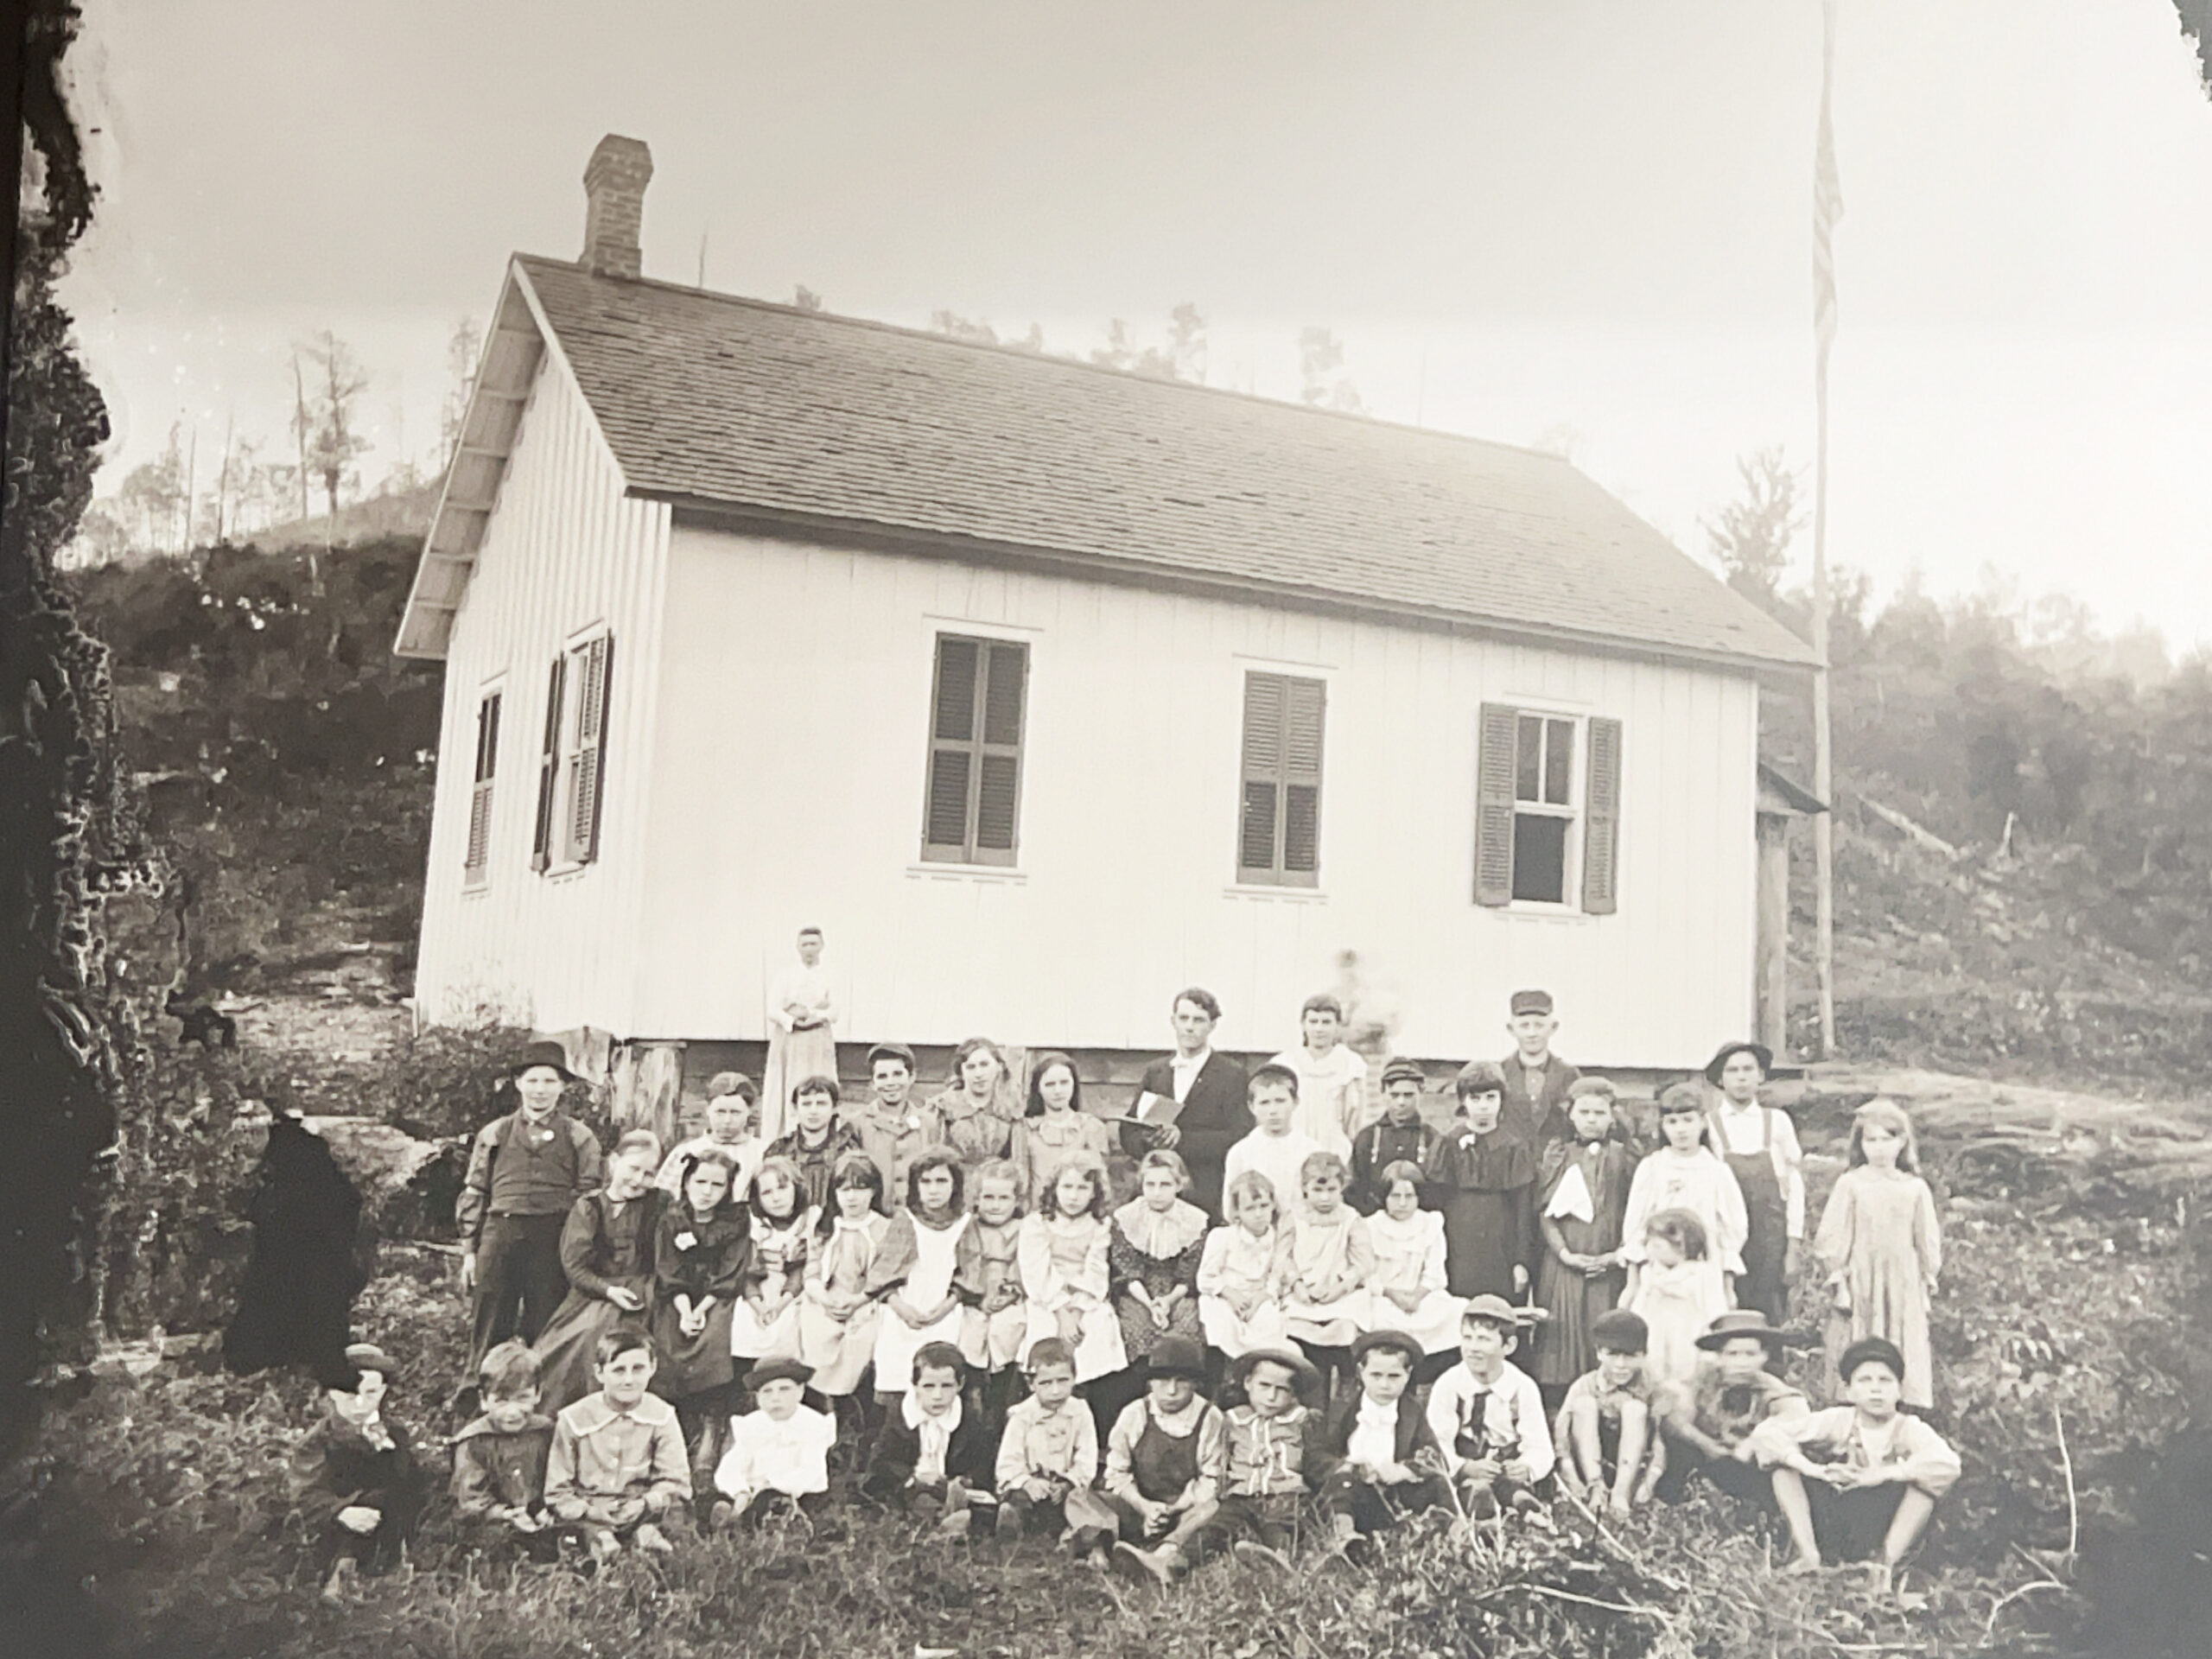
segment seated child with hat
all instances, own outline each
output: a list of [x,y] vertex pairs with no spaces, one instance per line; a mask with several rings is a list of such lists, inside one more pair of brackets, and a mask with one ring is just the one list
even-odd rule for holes
[[1443,1463],[1433,1433],[1413,1391],[1414,1373],[1423,1357],[1420,1341],[1404,1332],[1385,1329],[1363,1333],[1351,1346],[1351,1369],[1357,1383],[1332,1405],[1322,1436],[1320,1504],[1330,1518],[1332,1546],[1338,1554],[1350,1554],[1361,1539],[1394,1525],[1400,1517],[1444,1501]]
[[1030,1393],[1007,1411],[995,1459],[996,1529],[1002,1537],[1041,1531],[1071,1538],[1084,1531],[1113,1533],[1119,1519],[1095,1489],[1099,1456],[1094,1415],[1086,1402],[1075,1399],[1076,1359],[1072,1346],[1056,1336],[1039,1339],[1030,1350],[1026,1374]]
[[556,1518],[580,1536],[596,1559],[618,1555],[626,1536],[641,1551],[666,1554],[673,1548],[663,1527],[680,1523],[693,1491],[686,1448],[673,1405],[647,1391],[655,1367],[649,1339],[641,1330],[618,1328],[599,1337],[594,1350],[596,1391],[565,1407],[558,1414],[546,1477],[546,1504]]
[[1226,1409],[1217,1515],[1208,1536],[1230,1540],[1237,1555],[1287,1570],[1301,1507],[1326,1472],[1323,1421],[1312,1404],[1322,1393],[1322,1376],[1313,1363],[1290,1347],[1249,1349],[1229,1363],[1225,1387],[1243,1393],[1244,1402]]
[[1667,1465],[1656,1492],[1669,1503],[1681,1501],[1691,1475],[1698,1472],[1725,1491],[1769,1510],[1775,1506],[1775,1485],[1770,1476],[1756,1465],[1752,1432],[1770,1420],[1801,1417],[1810,1409],[1802,1392],[1767,1369],[1770,1358],[1778,1363],[1783,1348],[1807,1341],[1795,1333],[1771,1327],[1758,1311],[1738,1309],[1719,1315],[1696,1344],[1709,1357],[1701,1363],[1692,1382],[1663,1384],[1656,1395],[1656,1408],[1662,1431],[1668,1437]]
[[465,1528],[475,1534],[478,1542],[493,1548],[515,1541],[533,1559],[550,1559],[555,1538],[544,1509],[544,1484],[555,1421],[539,1411],[540,1370],[535,1353],[519,1339],[509,1338],[486,1354],[478,1373],[481,1413],[454,1437],[451,1492]]
[[316,1557],[326,1573],[325,1599],[340,1600],[353,1587],[362,1569],[380,1572],[402,1560],[423,1505],[425,1481],[404,1427],[384,1416],[383,1405],[396,1364],[378,1346],[362,1342],[345,1348],[345,1362],[355,1375],[353,1388],[327,1389],[327,1413],[302,1439],[289,1458],[289,1484],[292,1505],[317,1535]]
[[1643,1319],[1632,1312],[1615,1307],[1591,1319],[1587,1335],[1595,1354],[1596,1365],[1570,1383],[1556,1420],[1554,1435],[1563,1482],[1592,1504],[1607,1503],[1614,1515],[1625,1516],[1636,1504],[1648,1503],[1667,1465],[1663,1437],[1657,1432],[1652,1413],[1653,1387],[1643,1368],[1649,1334]]
[[1498,1296],[1484,1294],[1471,1298],[1461,1315],[1459,1363],[1440,1376],[1431,1392],[1427,1414],[1447,1471],[1479,1516],[1505,1507],[1535,1507],[1536,1491],[1552,1475],[1556,1455],[1536,1382],[1509,1360],[1524,1328],[1545,1317],[1541,1310],[1515,1306]]
[[[1225,1421],[1221,1411],[1198,1392],[1206,1368],[1203,1348],[1190,1338],[1164,1337],[1145,1359],[1146,1395],[1124,1408],[1109,1430],[1103,1488],[1118,1522],[1110,1562],[1130,1575],[1165,1584],[1187,1570],[1199,1535],[1216,1515]],[[1108,1565],[1110,1534],[1088,1528],[1077,1536],[1077,1547],[1096,1565]]]
[[747,1380],[755,1409],[731,1419],[729,1444],[713,1475],[713,1484],[721,1496],[709,1514],[715,1526],[754,1526],[779,1508],[793,1507],[818,1522],[830,1502],[829,1454],[837,1435],[834,1414],[806,1402],[806,1386],[813,1376],[810,1368],[795,1357],[776,1355],[754,1364]]
[[1796,1554],[1785,1572],[1815,1571],[1827,1558],[1852,1560],[1872,1558],[1874,1586],[1886,1593],[1894,1571],[1923,1535],[1936,1505],[1962,1471],[1958,1454],[1924,1419],[1899,1410],[1906,1365],[1898,1347],[1878,1336],[1853,1343],[1838,1363],[1848,1403],[1816,1412],[1769,1418],[1752,1431],[1749,1443],[1760,1465],[1771,1468],[1775,1495],[1787,1520]]
[[911,1387],[893,1403],[876,1433],[861,1487],[863,1497],[902,1510],[935,1512],[945,1536],[964,1537],[969,1532],[971,1503],[995,1504],[989,1491],[995,1447],[979,1414],[968,1408],[963,1397],[969,1376],[966,1361],[957,1344],[933,1340],[915,1350],[911,1363]]

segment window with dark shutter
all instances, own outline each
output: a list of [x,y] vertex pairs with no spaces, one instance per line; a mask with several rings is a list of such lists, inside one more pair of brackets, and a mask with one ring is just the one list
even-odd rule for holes
[[488,879],[488,845],[502,695],[494,691],[480,701],[470,809],[464,861],[464,885],[480,886]]
[[[1590,914],[1611,914],[1616,908],[1621,721],[1609,719],[1588,720],[1485,703],[1481,709],[1477,786],[1475,900],[1484,906],[1531,905],[1575,906]],[[1577,745],[1588,745],[1586,770],[1577,772]]]
[[1245,677],[1236,880],[1243,883],[1312,887],[1318,885],[1319,811],[1326,686],[1321,680],[1252,671]]
[[558,775],[561,760],[561,738],[566,659],[557,656],[550,664],[533,836],[531,868],[543,874],[551,864]]
[[569,786],[563,828],[564,860],[577,864],[592,861],[597,855],[605,772],[607,716],[611,690],[611,636],[601,635],[569,652],[569,672],[576,686],[572,747],[569,760]]
[[950,635],[938,636],[935,669],[922,855],[927,861],[1006,866],[1016,863],[1027,654],[1027,645]]

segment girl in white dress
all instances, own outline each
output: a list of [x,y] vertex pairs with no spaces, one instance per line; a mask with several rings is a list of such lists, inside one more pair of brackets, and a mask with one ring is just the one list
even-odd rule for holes
[[1369,1304],[1368,1286],[1375,1268],[1375,1255],[1366,1220],[1343,1200],[1350,1173],[1344,1160],[1333,1153],[1319,1152],[1306,1158],[1300,1172],[1303,1203],[1291,1217],[1287,1274],[1281,1304],[1286,1332],[1332,1382],[1337,1373],[1350,1373],[1350,1344],[1359,1336]]
[[1341,1001],[1331,994],[1309,996],[1300,1011],[1301,1045],[1275,1055],[1269,1063],[1295,1071],[1300,1084],[1291,1127],[1311,1138],[1320,1147],[1349,1158],[1353,1140],[1369,1120],[1368,1067],[1365,1058],[1341,1040],[1345,1020]]
[[1696,1217],[1705,1233],[1707,1268],[1703,1270],[1715,1279],[1723,1309],[1735,1306],[1734,1277],[1745,1270],[1741,1252],[1748,1235],[1748,1215],[1736,1176],[1708,1144],[1709,1128],[1701,1096],[1691,1086],[1669,1089],[1660,1102],[1660,1125],[1666,1144],[1641,1160],[1632,1176],[1624,1218],[1620,1255],[1629,1268],[1620,1305],[1634,1308],[1641,1265],[1649,1259],[1646,1234],[1652,1217],[1665,1209],[1686,1209]]
[[1420,1208],[1419,1196],[1424,1173],[1419,1165],[1400,1160],[1386,1166],[1377,1175],[1385,1197],[1382,1211],[1366,1220],[1376,1261],[1370,1283],[1367,1329],[1395,1329],[1415,1338],[1427,1355],[1457,1351],[1463,1300],[1448,1294],[1443,1217],[1440,1212]]
[[864,1153],[848,1153],[837,1164],[831,1177],[831,1211],[818,1227],[808,1262],[799,1320],[802,1361],[813,1369],[812,1387],[833,1401],[855,1395],[872,1362],[883,1304],[868,1294],[874,1265],[889,1231],[890,1219],[880,1169]]
[[730,1339],[732,1355],[747,1364],[772,1357],[798,1358],[799,1352],[798,1315],[811,1239],[821,1214],[805,1205],[804,1182],[797,1166],[786,1158],[765,1159],[755,1173],[748,1205],[752,1220],[753,1265],[732,1311]]
[[925,1344],[934,1342],[958,1344],[963,1331],[963,1301],[953,1286],[961,1241],[972,1222],[963,1205],[963,1172],[957,1157],[946,1147],[934,1147],[919,1154],[907,1168],[906,1206],[894,1217],[871,1271],[871,1293],[884,1303],[874,1345],[875,1389],[880,1403],[902,1397],[911,1386],[913,1356]]
[[1230,1179],[1224,1198],[1230,1223],[1211,1230],[1206,1236],[1198,1277],[1199,1319],[1208,1344],[1231,1359],[1255,1349],[1279,1348],[1286,1342],[1280,1298],[1287,1273],[1290,1236],[1280,1224],[1280,1207],[1272,1185],[1257,1171],[1247,1171]]
[[1718,1265],[1709,1258],[1707,1230],[1693,1211],[1678,1208],[1656,1211],[1643,1226],[1644,1255],[1638,1269],[1633,1272],[1624,1307],[1644,1319],[1649,1332],[1644,1371],[1651,1385],[1678,1384],[1687,1388],[1695,1382],[1700,1365],[1699,1339],[1729,1306]]
[[1017,1250],[1017,1268],[1026,1300],[1027,1329],[1020,1357],[1025,1365],[1034,1344],[1048,1337],[1060,1338],[1074,1350],[1078,1384],[1122,1370],[1128,1364],[1120,1322],[1109,1301],[1108,1178],[1103,1163],[1085,1157],[1065,1164],[1040,1198],[1037,1211],[1022,1220]]

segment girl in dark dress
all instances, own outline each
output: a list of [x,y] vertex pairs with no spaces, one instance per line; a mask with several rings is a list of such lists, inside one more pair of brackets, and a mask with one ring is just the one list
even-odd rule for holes
[[1534,1192],[1538,1166],[1535,1149],[1527,1140],[1499,1127],[1504,1086],[1500,1069],[1493,1063],[1476,1061],[1464,1067],[1454,1083],[1460,1105],[1454,1125],[1440,1141],[1427,1171],[1445,1221],[1449,1292],[1460,1298],[1488,1294],[1514,1301],[1527,1289],[1535,1242]]
[[732,1198],[738,1160],[727,1151],[710,1146],[688,1158],[682,1176],[681,1202],[664,1207],[657,1224],[652,1251],[654,1288],[651,1326],[657,1362],[652,1388],[675,1405],[692,1455],[696,1486],[719,1461],[721,1440],[734,1408],[731,1319],[752,1261],[751,1215]]
[[1607,1080],[1585,1077],[1570,1086],[1567,1114],[1573,1138],[1547,1150],[1546,1169],[1537,1198],[1538,1224],[1544,1247],[1535,1275],[1535,1302],[1551,1315],[1536,1332],[1532,1370],[1549,1407],[1555,1408],[1570,1384],[1598,1364],[1590,1334],[1592,1320],[1617,1306],[1626,1273],[1619,1255],[1628,1192],[1637,1160],[1631,1149],[1615,1137],[1614,1090]]
[[580,1198],[571,1210],[561,1239],[561,1259],[571,1288],[534,1345],[543,1373],[541,1410],[550,1415],[595,1389],[594,1349],[599,1337],[620,1326],[645,1330],[653,1282],[652,1259],[656,1227],[667,1196],[652,1185],[661,1157],[658,1136],[638,1129],[624,1135],[607,1163],[606,1190]]

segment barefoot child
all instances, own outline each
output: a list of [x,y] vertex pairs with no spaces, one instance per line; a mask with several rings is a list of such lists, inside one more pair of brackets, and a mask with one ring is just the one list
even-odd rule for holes
[[1554,1429],[1562,1483],[1595,1508],[1604,1506],[1620,1517],[1649,1501],[1665,1467],[1664,1443],[1652,1414],[1652,1386],[1643,1370],[1649,1336],[1643,1319],[1625,1309],[1611,1309],[1595,1316],[1587,1333],[1596,1365],[1569,1385]]
[[555,1422],[539,1411],[539,1370],[533,1353],[518,1339],[511,1338],[487,1353],[479,1373],[479,1395],[483,1412],[455,1436],[451,1491],[457,1512],[477,1543],[495,1550],[513,1542],[535,1559],[550,1559],[552,1539],[544,1507],[544,1483]]
[[865,1403],[849,1407],[837,1402],[855,1401],[872,1362],[883,1306],[868,1294],[869,1279],[890,1226],[880,1168],[864,1154],[855,1151],[840,1160],[833,1177],[833,1209],[823,1215],[809,1255],[799,1318],[800,1357],[813,1371],[813,1386],[864,1429],[873,1416]]
[[1617,1306],[1625,1278],[1618,1250],[1636,1158],[1615,1136],[1614,1086],[1603,1078],[1580,1078],[1569,1087],[1567,1113],[1573,1138],[1553,1149],[1555,1160],[1540,1187],[1537,1204],[1543,1251],[1536,1272],[1535,1300],[1552,1314],[1535,1337],[1532,1371],[1548,1402],[1555,1405],[1570,1384],[1590,1371],[1595,1361],[1589,1334],[1593,1319]]
[[989,1435],[963,1401],[967,1378],[965,1361],[954,1344],[935,1339],[925,1344],[912,1355],[909,1387],[896,1395],[877,1433],[861,1488],[865,1497],[906,1513],[928,1515],[937,1520],[938,1532],[948,1538],[969,1535],[972,1506],[995,1503],[990,1491],[994,1452]]
[[1655,1385],[1692,1381],[1700,1365],[1699,1340],[1719,1315],[1728,1311],[1724,1281],[1718,1265],[1708,1257],[1706,1231],[1696,1216],[1687,1209],[1662,1210],[1650,1217],[1644,1227],[1643,1260],[1633,1276],[1631,1291],[1624,1306],[1643,1319],[1649,1334],[1645,1371]]
[[751,1241],[750,1264],[731,1314],[730,1346],[737,1370],[770,1357],[798,1357],[799,1307],[811,1238],[821,1216],[805,1204],[802,1172],[789,1158],[772,1154],[765,1159],[756,1173],[747,1205]]
[[1230,1182],[1224,1199],[1230,1217],[1230,1224],[1211,1230],[1205,1237],[1198,1278],[1199,1312],[1205,1340],[1212,1348],[1232,1358],[1255,1347],[1279,1346],[1287,1340],[1279,1299],[1288,1274],[1289,1231],[1281,1225],[1275,1192],[1265,1175],[1249,1170]]
[[594,1559],[605,1560],[620,1553],[626,1537],[641,1552],[667,1554],[673,1548],[664,1528],[678,1522],[693,1492],[683,1440],[673,1407],[648,1390],[655,1367],[649,1341],[641,1331],[620,1327],[598,1338],[594,1357],[599,1390],[564,1408],[557,1417],[546,1478],[546,1507],[563,1527],[577,1532]]
[[918,1153],[907,1167],[906,1204],[891,1221],[870,1271],[868,1293],[884,1306],[873,1353],[878,1405],[895,1405],[920,1350],[933,1344],[957,1343],[963,1325],[962,1300],[954,1286],[960,1243],[971,1223],[963,1205],[965,1173],[950,1147],[934,1145]]
[[1886,1593],[1895,1568],[1919,1541],[1937,1503],[1961,1473],[1959,1456],[1924,1420],[1898,1410],[1906,1363],[1895,1344],[1879,1337],[1854,1342],[1844,1353],[1840,1370],[1849,1403],[1798,1416],[1769,1419],[1753,1431],[1749,1444],[1760,1464],[1772,1468],[1776,1497],[1788,1522],[1796,1554],[1786,1572],[1814,1571],[1826,1560],[1873,1560],[1874,1588]]
[[1376,1263],[1370,1279],[1368,1329],[1397,1329],[1413,1336],[1430,1357],[1456,1350],[1462,1302],[1448,1294],[1443,1220],[1439,1211],[1419,1208],[1423,1172],[1416,1164],[1402,1161],[1383,1166],[1378,1182],[1385,1194],[1381,1211],[1366,1218]]
[[1300,1173],[1303,1203],[1291,1217],[1287,1271],[1281,1300],[1285,1331],[1316,1365],[1328,1390],[1349,1367],[1349,1348],[1364,1327],[1370,1299],[1366,1290],[1376,1263],[1367,1222],[1342,1199],[1348,1173],[1342,1159],[1332,1152],[1318,1152],[1308,1156]]
[[1301,1191],[1301,1172],[1307,1158],[1324,1149],[1321,1143],[1296,1127],[1300,1084],[1298,1074],[1287,1066],[1269,1064],[1255,1070],[1247,1086],[1249,1109],[1255,1127],[1229,1148],[1224,1165],[1224,1186],[1248,1170],[1265,1175],[1275,1192],[1287,1202]]
[[734,1310],[751,1264],[751,1216],[733,1197],[737,1161],[721,1147],[710,1146],[691,1155],[683,1175],[681,1200],[665,1210],[658,1224],[653,1256],[655,1288],[650,1328],[657,1359],[654,1390],[675,1405],[692,1456],[695,1480],[702,1483],[720,1457],[721,1439],[735,1404],[731,1332]]
[[1510,1507],[1529,1507],[1554,1470],[1555,1453],[1540,1395],[1534,1382],[1508,1358],[1529,1325],[1544,1317],[1540,1310],[1516,1307],[1496,1296],[1471,1298],[1461,1317],[1460,1363],[1438,1378],[1426,1411],[1447,1471],[1478,1516]]
[[963,1303],[960,1344],[971,1369],[973,1401],[987,1425],[1002,1425],[1023,1382],[1019,1360],[1027,1329],[1027,1316],[1017,1263],[1021,1214],[1020,1172],[1010,1160],[993,1160],[976,1169],[974,1222],[961,1236],[954,1285]]
[[1878,1096],[1859,1108],[1852,1128],[1848,1169],[1837,1179],[1822,1214],[1814,1249],[1829,1275],[1833,1309],[1828,1324],[1827,1350],[1839,1363],[1844,1350],[1869,1337],[1880,1337],[1895,1345],[1903,1356],[1904,1404],[1923,1408],[1932,1404],[1932,1356],[1927,1321],[1942,1263],[1940,1229],[1933,1194],[1920,1176],[1911,1120],[1896,1103]]
[[1086,1529],[1077,1545],[1096,1565],[1108,1565],[1107,1546],[1112,1541],[1112,1566],[1133,1577],[1165,1585],[1187,1569],[1198,1540],[1217,1510],[1217,1478],[1222,1461],[1224,1419],[1221,1411],[1198,1391],[1205,1368],[1203,1350],[1188,1338],[1170,1337],[1157,1344],[1146,1363],[1147,1394],[1122,1410],[1109,1435],[1103,1491],[1116,1517],[1119,1542],[1110,1535]]
[[1412,1389],[1414,1371],[1422,1357],[1418,1343],[1402,1332],[1384,1330],[1364,1333],[1353,1345],[1351,1363],[1358,1385],[1330,1408],[1323,1440],[1319,1503],[1329,1520],[1334,1549],[1348,1554],[1361,1538],[1395,1525],[1399,1517],[1444,1502],[1443,1462],[1433,1429]]
[[1518,1133],[1501,1126],[1504,1082],[1497,1065],[1478,1061],[1463,1067],[1454,1084],[1459,1108],[1452,1130],[1441,1137],[1427,1169],[1444,1219],[1446,1237],[1448,1287],[1454,1296],[1496,1295],[1509,1300],[1528,1289],[1536,1238],[1533,1195],[1538,1165],[1535,1147]]
[[1433,1160],[1440,1136],[1421,1117],[1421,1104],[1427,1077],[1417,1063],[1403,1058],[1390,1061],[1382,1073],[1383,1114],[1354,1137],[1350,1162],[1351,1179],[1349,1199],[1362,1214],[1372,1217],[1385,1207],[1382,1173],[1391,1163],[1409,1162],[1425,1172]]
[[383,1408],[395,1363],[373,1344],[353,1344],[345,1350],[345,1361],[356,1375],[353,1388],[326,1390],[327,1414],[303,1438],[289,1457],[289,1477],[292,1505],[317,1535],[316,1556],[324,1573],[324,1598],[336,1602],[351,1592],[362,1572],[380,1573],[401,1561],[423,1504],[425,1482],[405,1427],[385,1416]]
[[1022,1220],[1018,1244],[1017,1267],[1025,1296],[1027,1319],[1023,1358],[1039,1339],[1056,1336],[1071,1345],[1076,1356],[1079,1384],[1122,1370],[1126,1362],[1120,1324],[1109,1300],[1108,1178],[1103,1165],[1085,1158],[1065,1164],[1035,1212]]
[[1093,1414],[1074,1397],[1076,1371],[1073,1351],[1055,1336],[1039,1340],[1030,1351],[1027,1377],[1030,1394],[1007,1411],[995,1459],[995,1484],[999,1503],[995,1522],[1000,1536],[1013,1538],[1039,1531],[1058,1538],[1088,1530],[1111,1532],[1117,1519],[1094,1489],[1100,1456]]
[[742,1204],[750,1192],[752,1180],[766,1153],[766,1144],[753,1129],[753,1122],[758,1095],[752,1080],[736,1071],[715,1074],[707,1085],[704,1133],[678,1144],[664,1160],[655,1184],[673,1198],[681,1198],[686,1161],[709,1149],[717,1150],[730,1158],[734,1173],[732,1185],[733,1202]]
[[805,1387],[812,1376],[810,1369],[794,1358],[779,1356],[754,1366],[751,1383],[756,1409],[731,1421],[728,1448],[715,1471],[713,1484],[721,1496],[710,1514],[715,1526],[754,1526],[781,1504],[791,1505],[818,1522],[830,1501],[827,1458],[837,1435],[834,1415],[805,1404]]
[[840,1118],[841,1088],[833,1076],[819,1075],[804,1077],[792,1089],[792,1127],[767,1147],[767,1156],[788,1159],[799,1170],[804,1189],[804,1209],[826,1212],[831,1205],[830,1192],[836,1166],[849,1154],[866,1152],[858,1131]]

